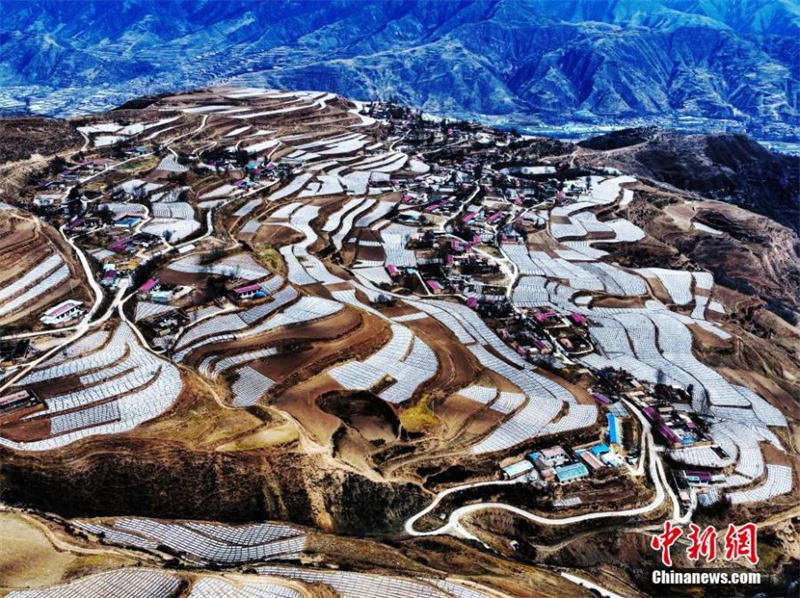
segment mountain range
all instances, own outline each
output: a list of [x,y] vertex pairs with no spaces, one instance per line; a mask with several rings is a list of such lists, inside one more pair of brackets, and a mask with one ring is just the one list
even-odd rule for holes
[[241,1],[199,0],[190,2],[143,0],[108,1],[0,0],[0,109],[7,113],[66,115],[108,109],[132,97],[190,87],[230,83],[287,88],[327,90],[362,99],[395,99],[430,112],[537,130],[552,127],[580,131],[607,126],[655,124],[681,129],[745,131],[758,138],[796,140],[800,113],[800,4],[792,0],[500,0],[454,1],[425,0]]

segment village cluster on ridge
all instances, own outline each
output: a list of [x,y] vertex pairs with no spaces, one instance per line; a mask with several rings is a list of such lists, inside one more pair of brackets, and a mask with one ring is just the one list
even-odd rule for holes
[[[506,539],[488,515],[573,533],[622,520],[654,531],[666,519],[683,525],[723,509],[757,518],[797,507],[798,463],[791,426],[798,413],[775,382],[719,360],[748,344],[747,334],[731,316],[738,298],[692,261],[636,263],[636,247],[652,240],[635,216],[647,208],[646,193],[673,192],[601,163],[601,152],[582,162],[572,145],[427,115],[389,102],[357,103],[329,93],[220,87],[135,101],[117,111],[70,120],[78,140],[68,153],[29,159],[24,169],[6,173],[0,216],[0,361],[0,444],[22,473],[41,454],[93,453],[111,442],[135,445],[173,438],[234,459],[263,451],[305,455],[323,469],[403,493],[385,514],[387,536],[413,541],[450,536],[480,549],[526,558],[518,527]],[[237,525],[232,517],[157,516],[149,506],[114,513],[110,507],[48,523],[74,542],[133,552],[147,566],[110,568],[40,592],[18,589],[9,596],[93,595],[100,586],[128,596],[374,596],[489,597],[518,592],[486,578],[418,572],[408,575],[315,567],[316,529],[351,534],[340,511],[306,489],[310,511],[300,516],[287,507],[283,522]],[[688,201],[674,200],[659,207],[685,235],[722,237]],[[30,508],[48,511],[29,491],[14,490]],[[236,570],[240,579],[204,575],[208,567]],[[180,570],[162,566],[166,556],[183,564]],[[574,584],[565,569],[559,583]]]

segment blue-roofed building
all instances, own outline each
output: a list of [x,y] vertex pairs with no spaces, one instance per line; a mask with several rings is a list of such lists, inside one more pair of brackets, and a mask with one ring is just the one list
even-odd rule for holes
[[591,448],[592,453],[596,455],[600,455],[606,453],[610,451],[610,447],[604,443],[601,443]]
[[533,465],[530,461],[524,460],[516,462],[502,468],[504,475],[507,479],[512,479],[529,472],[533,469]]
[[126,228],[132,228],[141,221],[141,218],[134,216],[127,216],[115,221],[115,226]]
[[535,463],[537,459],[541,458],[541,453],[537,451],[536,451],[529,453],[527,457],[530,461]]
[[615,444],[621,443],[621,435],[620,430],[619,423],[617,419],[613,414],[610,413],[606,415],[608,423],[609,431],[609,439],[610,443]]
[[555,468],[556,476],[559,482],[567,482],[589,476],[589,471],[583,463],[572,463],[574,464],[560,466]]

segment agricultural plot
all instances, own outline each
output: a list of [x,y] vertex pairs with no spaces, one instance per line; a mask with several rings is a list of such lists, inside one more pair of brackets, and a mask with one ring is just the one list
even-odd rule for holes
[[497,389],[490,387],[481,386],[477,385],[473,385],[465,388],[458,391],[459,394],[472,400],[483,404],[487,404],[494,400],[498,393]]
[[728,496],[732,504],[738,504],[758,502],[765,502],[777,496],[790,493],[793,487],[792,468],[787,466],[771,464],[766,465],[767,472],[766,479],[763,484],[748,490],[729,492]]
[[734,457],[723,458],[712,447],[703,446],[669,451],[670,456],[676,461],[692,467],[718,468],[723,468],[733,463]]
[[654,278],[658,280],[668,292],[671,299],[677,305],[686,305],[692,301],[691,285],[693,280],[692,273],[678,270],[671,270],[659,268],[646,268],[638,271],[647,278]]
[[406,244],[407,238],[403,235],[384,232],[382,234],[383,242],[382,246],[386,257],[384,263],[399,267],[415,267],[417,264],[416,256],[413,250],[406,249]]
[[177,598],[180,593],[181,581],[179,577],[168,572],[155,569],[132,567],[91,575],[66,584],[40,589],[13,591],[7,595],[13,598],[91,598],[103,596],[113,596],[123,598]]
[[387,215],[397,204],[394,202],[381,200],[377,202],[369,212],[359,218],[354,224],[355,227],[369,227]]
[[[141,347],[135,335],[127,325],[120,324],[106,343],[92,352],[70,356],[61,355],[46,361],[19,381],[18,386],[42,385],[67,376],[77,378],[81,385],[78,390],[45,396],[46,411],[28,417],[7,432],[24,435],[27,424],[42,420],[49,422],[48,437],[16,441],[0,436],[0,444],[23,450],[46,450],[64,446],[88,436],[126,431],[163,413],[177,398],[182,388],[179,370],[172,364],[159,358]],[[92,335],[84,341],[83,349],[95,347],[101,337]]]
[[[24,450],[57,448],[91,435],[125,431],[168,410],[184,389],[176,362],[209,378],[199,384],[228,384],[234,407],[253,407],[267,397],[315,434],[291,393],[308,391],[306,409],[316,408],[313,393],[336,389],[370,391],[387,403],[401,404],[423,393],[433,397],[443,425],[472,440],[470,461],[491,460],[531,439],[574,431],[605,434],[602,412],[573,386],[601,379],[598,368],[622,368],[640,381],[691,388],[692,406],[705,414],[717,446],[664,451],[685,467],[733,471],[724,487],[738,505],[792,492],[792,469],[770,463],[789,424],[779,409],[699,360],[698,342],[731,338],[711,313],[725,314],[726,291],[715,294],[712,274],[653,267],[632,269],[637,250],[617,244],[639,242],[646,233],[632,222],[608,215],[632,201],[631,176],[593,176],[559,185],[521,180],[499,187],[470,163],[459,169],[454,157],[483,145],[457,142],[455,151],[427,153],[432,142],[405,137],[406,130],[379,126],[334,95],[321,92],[286,93],[254,87],[161,98],[154,109],[179,111],[181,143],[158,158],[146,157],[153,172],[107,163],[94,189],[116,220],[132,215],[141,219],[92,231],[90,254],[110,267],[136,268],[150,256],[178,256],[152,276],[184,288],[171,305],[154,293],[136,303],[133,318],[148,335],[157,329],[170,362],[142,346],[134,330],[109,318],[23,376],[16,386],[34,388],[47,408],[0,429],[0,444]],[[128,518],[105,521],[81,521],[79,527],[111,544],[154,551],[165,548],[193,566],[233,566],[296,557],[306,549],[305,534],[288,526],[257,525],[232,527],[196,522],[169,522]],[[0,232],[0,243],[17,249],[0,260],[0,318],[20,316],[63,287],[72,266],[68,252],[38,252],[17,269],[13,263],[32,248],[22,229],[12,239]],[[479,598],[480,590],[441,579],[406,579],[336,570],[263,566],[262,575],[325,583],[344,596],[415,596]],[[214,577],[199,579],[182,594],[300,597],[307,590],[265,577],[264,582]],[[399,461],[436,445],[432,436],[396,451],[408,439],[382,429],[362,437]],[[96,145],[145,134],[151,123],[102,123],[85,129]],[[208,231],[190,243],[175,243],[199,232],[196,209],[211,210],[239,199],[235,210],[205,214]],[[111,250],[120,233],[132,236],[149,232],[178,247],[139,235],[129,252]],[[377,322],[391,330],[391,339],[376,351],[369,327]],[[326,409],[317,417],[324,432],[344,417]],[[326,459],[360,450],[348,435]],[[595,353],[569,348],[588,330]],[[578,507],[580,497],[553,501],[555,507]],[[227,417],[255,417],[260,409],[227,412]],[[243,280],[259,285],[267,297],[246,288]],[[491,151],[502,156],[509,144],[496,143]],[[421,161],[427,155],[437,156],[433,170]],[[247,252],[254,247],[270,271]],[[293,389],[294,374],[310,376]],[[154,132],[170,124],[151,119]],[[553,381],[560,370],[570,384]],[[535,314],[540,307],[560,317]],[[158,317],[178,312],[177,321]],[[452,427],[448,410],[459,413]],[[442,414],[437,400],[447,395]]]
[[156,169],[161,171],[178,173],[186,172],[189,168],[179,163],[177,158],[171,154],[167,154],[159,163]]
[[78,526],[93,534],[104,534],[106,541],[134,547],[152,549],[153,545],[167,547],[195,565],[200,566],[211,564],[229,565],[264,561],[285,555],[291,555],[302,552],[306,545],[306,536],[301,530],[287,525],[266,523],[240,526],[229,526],[191,521],[185,522],[167,522],[151,519],[129,517],[106,522],[78,522]]
[[543,276],[545,273],[539,265],[532,261],[525,245],[505,243],[501,245],[501,249],[506,256],[517,266],[521,275],[526,275]]
[[[358,300],[355,289],[348,289],[350,290],[334,291],[331,294],[334,299],[338,301],[352,306],[358,309],[366,311],[381,318],[385,317],[380,312]],[[397,317],[393,321],[401,321]]]
[[704,389],[710,402],[715,405],[748,407],[751,403],[718,373],[696,359],[692,352],[692,340],[691,333],[685,325],[669,315],[660,313],[654,313],[649,316],[658,328],[658,344],[663,353],[664,357],[699,381]]
[[410,399],[417,387],[435,374],[438,367],[438,361],[435,354],[421,338],[414,336],[410,329],[398,324],[392,324],[392,339],[382,348],[364,361],[351,361],[331,369],[327,372],[341,386],[349,390],[370,389],[389,376],[395,381],[390,386],[381,392],[379,396],[388,402],[397,403]]
[[325,232],[331,233],[337,230],[340,226],[344,215],[363,203],[366,200],[363,198],[355,198],[349,200],[343,204],[341,208],[331,214],[326,221],[322,229]]
[[468,348],[484,366],[494,371],[519,387],[528,398],[527,404],[507,419],[482,440],[471,447],[471,451],[476,454],[492,452],[506,449],[539,435],[548,433],[545,428],[556,416],[561,409],[562,402],[568,397],[573,400],[564,388],[528,370],[518,370],[496,357],[481,346],[473,345]]
[[270,272],[261,266],[248,254],[236,254],[222,259],[212,264],[202,264],[200,256],[193,255],[171,262],[167,268],[175,271],[196,274],[216,275],[249,280],[257,280],[269,276]]
[[[286,262],[289,281],[300,286],[317,283],[332,284],[343,282],[342,279],[330,273],[323,263],[316,257],[310,254],[308,250],[318,239],[318,235],[309,223],[319,215],[320,206],[308,205],[303,205],[284,212],[280,216],[288,217],[290,226],[304,235],[304,239],[297,243],[281,247],[280,252]],[[271,215],[270,220],[273,220],[279,216],[277,212]]]
[[289,184],[274,192],[267,198],[271,201],[276,201],[293,195],[300,191],[311,178],[312,175],[308,174],[302,174],[295,177]]
[[204,368],[214,374],[218,374],[236,366],[255,360],[272,356],[277,354],[277,349],[271,347],[259,349],[216,360],[214,356],[207,357],[204,361]]
[[337,249],[341,249],[346,236],[352,228],[355,217],[372,207],[377,201],[373,199],[365,199],[365,200],[343,217],[339,230],[333,235],[332,240]]
[[181,220],[152,218],[146,225],[142,227],[142,231],[153,235],[157,237],[162,237],[166,240],[173,242],[181,241],[191,236],[200,228],[200,224],[193,220]]
[[15,210],[8,209],[0,211],[0,295],[0,323],[7,324],[21,321],[33,315],[37,316],[49,305],[59,299],[63,299],[74,289],[80,286],[80,277],[75,274],[57,246],[42,230],[37,228],[32,219],[23,217]]
[[179,350],[173,354],[173,360],[182,361],[191,352],[207,345],[251,337],[263,333],[280,326],[311,320],[331,315],[342,308],[341,304],[328,300],[311,297],[303,297],[295,304],[273,317],[267,317],[295,300],[299,296],[293,287],[287,286],[274,294],[271,301],[231,314],[212,318],[203,322],[204,327],[201,333],[193,333],[190,343],[179,339]]
[[257,233],[261,226],[261,222],[254,220],[250,220],[244,224],[240,230],[240,233],[250,235]]
[[194,583],[188,598],[303,598],[303,594],[295,589],[265,580],[251,581],[240,583],[231,582],[216,578],[202,578]]
[[[261,205],[262,205],[262,201],[259,199],[254,199],[249,201],[244,204],[233,213],[233,216],[238,217],[243,217],[248,215]],[[258,227],[258,223],[256,223],[256,231]],[[255,230],[251,231],[255,233]]]
[[378,596],[385,598],[486,598],[487,594],[449,582],[442,584],[440,580],[420,578],[415,580],[410,579],[344,571],[328,571],[306,568],[295,568],[271,565],[256,568],[260,574],[300,580],[310,583],[318,583],[328,585],[341,595],[350,598],[374,598]]
[[541,276],[522,276],[514,288],[512,296],[512,301],[519,307],[528,307],[545,306],[549,304],[549,294],[545,286],[547,279]]
[[596,276],[600,279],[605,287],[606,292],[613,295],[630,296],[638,296],[647,294],[647,286],[642,278],[633,274],[627,272],[615,265],[603,262],[599,262],[584,265],[583,268]]
[[245,366],[236,370],[237,380],[231,385],[231,389],[234,396],[233,406],[238,407],[245,407],[257,404],[260,399],[274,384],[273,380],[249,366]]

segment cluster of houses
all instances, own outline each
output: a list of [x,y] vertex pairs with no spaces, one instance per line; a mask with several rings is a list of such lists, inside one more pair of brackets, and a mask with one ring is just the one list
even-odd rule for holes
[[702,426],[696,421],[693,413],[685,411],[677,411],[673,405],[663,405],[659,406],[651,405],[642,409],[643,413],[651,423],[665,445],[675,449],[688,447],[709,446],[713,444],[713,438],[703,430]]
[[190,286],[186,286],[164,283],[155,278],[148,278],[137,290],[137,296],[140,300],[166,304],[170,303],[192,292],[193,288]]
[[541,308],[523,309],[523,313],[512,312],[511,317],[503,320],[497,331],[498,335],[518,353],[532,361],[537,361],[539,357],[552,354],[555,347],[572,358],[593,352],[594,347],[589,337],[586,318],[580,313],[565,314],[552,310]]
[[703,416],[692,409],[691,397],[686,390],[671,385],[642,383],[623,372],[610,368],[598,371],[598,379],[593,391],[592,395],[599,404],[607,406],[618,405],[620,399],[627,399],[638,407],[651,424],[657,440],[666,447],[673,449],[708,446],[714,445],[714,441],[707,428]]
[[[717,454],[720,460],[724,460],[726,455],[717,444],[708,427],[708,417],[694,410],[689,392],[679,387],[659,383],[655,384],[642,383],[621,370],[607,368],[598,372],[598,378],[592,395],[599,404],[611,409],[619,408],[621,399],[627,399],[639,409],[650,424],[656,442],[671,451],[702,449]],[[690,486],[705,486],[717,482],[725,482],[726,474],[685,465],[676,461],[672,465],[679,488],[679,497],[685,505],[692,501],[686,488]]]
[[569,451],[561,445],[556,445],[531,452],[523,459],[502,467],[503,476],[507,479],[523,478],[526,482],[550,482],[564,484],[599,474],[603,471],[620,467],[625,464],[625,458],[619,453],[619,444],[611,442],[601,442],[586,446],[576,447]]

